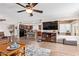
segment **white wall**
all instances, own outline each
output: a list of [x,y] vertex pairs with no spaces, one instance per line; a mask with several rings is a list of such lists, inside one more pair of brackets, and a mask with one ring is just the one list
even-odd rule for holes
[[[1,23],[0,21],[0,32],[4,32],[4,35],[7,36],[11,36],[11,35],[8,28],[10,24],[9,25],[6,21],[2,21]],[[17,34],[17,30],[14,31],[16,31],[15,34],[16,36]],[[15,24],[13,25],[17,26],[19,25]]]
[[5,37],[6,36],[9,36],[10,34],[8,29],[8,25],[10,25],[4,22],[0,22],[0,32],[4,32]]

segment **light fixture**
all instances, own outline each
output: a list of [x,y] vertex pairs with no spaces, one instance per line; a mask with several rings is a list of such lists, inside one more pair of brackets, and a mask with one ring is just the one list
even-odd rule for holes
[[26,8],[26,12],[28,13],[32,13],[34,11],[30,8]]

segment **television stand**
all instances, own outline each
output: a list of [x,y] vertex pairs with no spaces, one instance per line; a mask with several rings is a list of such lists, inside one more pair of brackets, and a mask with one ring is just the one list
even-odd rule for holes
[[47,42],[54,42],[55,44],[56,40],[56,33],[52,33],[46,32],[42,32],[42,41]]

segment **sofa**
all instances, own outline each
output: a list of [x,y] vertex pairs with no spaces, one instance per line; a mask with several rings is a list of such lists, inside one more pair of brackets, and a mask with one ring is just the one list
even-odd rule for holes
[[57,42],[60,43],[68,45],[72,45],[77,46],[77,41],[79,38],[78,36],[68,36],[60,35],[58,36],[57,37]]

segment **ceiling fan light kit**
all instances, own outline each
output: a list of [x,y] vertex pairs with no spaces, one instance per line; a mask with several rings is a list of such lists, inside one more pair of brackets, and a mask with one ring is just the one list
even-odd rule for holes
[[30,8],[26,8],[26,12],[28,13],[32,13],[34,11]]

